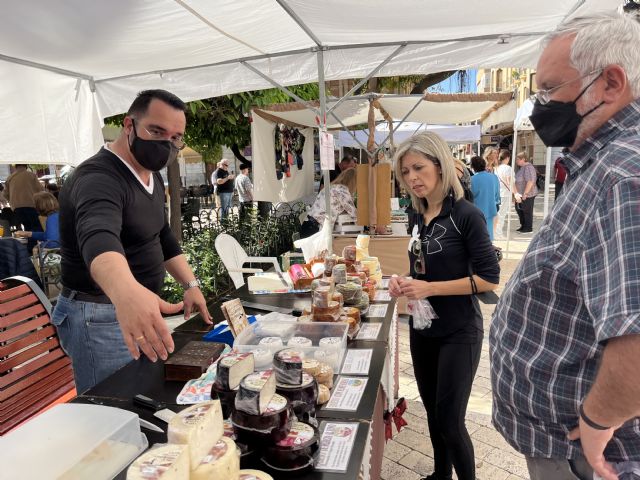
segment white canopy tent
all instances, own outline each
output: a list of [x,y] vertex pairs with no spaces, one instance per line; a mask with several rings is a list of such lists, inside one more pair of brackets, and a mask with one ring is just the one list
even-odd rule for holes
[[[539,0],[535,2],[518,2],[459,0],[454,10],[449,3],[433,0],[398,0],[394,2],[365,2],[361,0],[328,0],[321,2],[302,0],[113,0],[109,2],[88,2],[84,0],[25,0],[4,5],[0,45],[0,163],[78,163],[93,154],[102,142],[100,128],[104,117],[124,112],[138,91],[151,88],[166,88],[186,101],[238,92],[317,81],[323,86],[325,80],[406,74],[423,74],[463,68],[530,67],[536,64],[541,37],[569,17],[617,9],[621,0]],[[324,91],[321,87],[320,120],[324,127]]]
[[[481,135],[481,127],[479,124],[475,125],[428,125],[423,123],[411,122],[405,122],[394,132],[394,142],[397,144],[405,140],[415,134],[425,131],[432,131],[438,134],[446,141],[453,144],[466,143],[474,143],[480,141]],[[360,144],[366,144],[369,134],[368,130],[360,130],[352,132],[358,140],[357,142],[348,132],[342,131],[339,132],[336,144],[337,147],[345,147],[360,148]],[[380,144],[385,141],[389,132],[389,128],[387,123],[382,123],[376,126],[375,137],[376,144]]]

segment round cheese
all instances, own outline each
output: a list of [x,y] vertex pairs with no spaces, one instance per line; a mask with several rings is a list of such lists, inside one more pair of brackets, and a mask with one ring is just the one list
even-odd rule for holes
[[310,347],[312,346],[312,342],[309,338],[297,336],[294,337],[293,337],[287,342],[287,346],[296,347]]
[[238,480],[274,480],[272,476],[264,472],[257,470],[250,469],[246,469],[239,472]]
[[318,387],[318,391],[317,402],[318,405],[321,405],[329,401],[330,397],[330,391],[328,387],[322,384],[321,383]]
[[302,382],[302,376],[303,372],[302,367],[302,360],[304,356],[303,352],[297,349],[291,348],[286,348],[275,353],[273,360],[277,383],[284,385],[300,385]]
[[238,478],[240,467],[240,453],[232,439],[223,436],[202,460],[200,464],[191,472],[190,480],[207,480],[211,479],[224,480],[234,480]]
[[183,480],[189,478],[190,468],[189,450],[187,445],[177,445],[170,444],[149,450],[136,459],[127,470],[127,480]]

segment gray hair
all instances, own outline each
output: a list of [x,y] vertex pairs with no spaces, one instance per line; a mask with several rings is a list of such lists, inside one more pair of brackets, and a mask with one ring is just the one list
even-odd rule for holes
[[[634,15],[615,13],[602,13],[589,16],[573,18],[562,24],[554,31],[545,36],[543,40],[544,47],[553,40],[560,37],[576,35],[571,47],[570,64],[583,75],[596,70],[602,69],[609,65],[618,65],[623,68],[627,76],[631,92],[634,98],[640,97],[640,24]],[[583,85],[591,81],[592,77],[584,80]]]
[[455,160],[447,144],[440,136],[435,133],[427,131],[410,137],[399,145],[394,155],[394,170],[395,176],[401,187],[405,189],[409,194],[411,198],[413,207],[417,212],[422,213],[426,212],[426,201],[415,195],[410,187],[406,182],[402,173],[402,162],[405,155],[409,153],[416,153],[422,155],[431,161],[438,162],[441,170],[441,195],[443,200],[451,190],[456,200],[464,197],[464,192],[461,184],[457,176],[455,166]]

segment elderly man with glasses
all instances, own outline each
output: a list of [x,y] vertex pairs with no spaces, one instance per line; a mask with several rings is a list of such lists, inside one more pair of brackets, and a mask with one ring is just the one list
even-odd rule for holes
[[531,479],[595,479],[594,472],[606,480],[635,478],[640,465],[640,383],[637,376],[640,354],[640,129],[640,24],[633,18],[615,13],[571,19],[547,37],[537,68],[538,94],[530,120],[545,145],[570,148],[562,163],[568,172],[563,193],[531,242],[528,250],[502,294],[491,323],[490,340],[494,409],[492,422],[509,443],[526,457]]
[[[129,108],[120,136],[78,167],[64,184],[59,196],[62,281],[63,287],[51,319],[58,331],[62,346],[72,359],[77,392],[82,393],[143,353],[154,362],[159,357],[165,360],[174,347],[172,338],[162,314],[175,314],[184,308],[185,319],[197,309],[207,323],[211,320],[198,283],[169,227],[164,209],[164,183],[159,171],[176,158],[178,151],[184,147],[185,105],[177,96],[162,90],[148,90],[140,93]],[[184,302],[169,304],[158,297],[167,270],[184,288]]]

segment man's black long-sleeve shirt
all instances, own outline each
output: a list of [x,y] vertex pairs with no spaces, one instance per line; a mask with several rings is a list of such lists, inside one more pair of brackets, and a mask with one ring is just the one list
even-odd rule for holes
[[148,193],[136,177],[118,157],[103,147],[98,153],[81,164],[64,184],[60,193],[60,228],[62,263],[62,282],[65,287],[91,294],[103,294],[100,288],[91,278],[89,269],[92,261],[101,254],[107,252],[117,252],[123,254],[136,280],[152,291],[158,293],[162,286],[165,273],[164,262],[180,254],[181,250],[169,227],[164,209],[164,191],[163,180],[159,173],[154,173],[154,193]]

